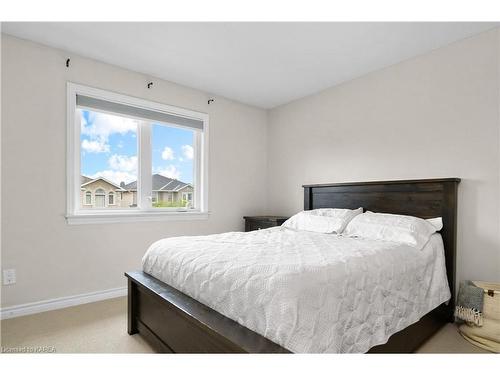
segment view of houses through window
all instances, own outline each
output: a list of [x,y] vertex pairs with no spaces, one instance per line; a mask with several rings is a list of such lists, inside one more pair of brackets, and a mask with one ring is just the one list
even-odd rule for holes
[[[80,180],[80,209],[128,209],[137,207],[138,203],[137,191],[138,185],[138,134],[139,120],[80,108],[81,121],[80,154],[81,175]],[[193,154],[194,130],[161,124],[149,123],[151,130],[152,191],[151,200],[151,208],[193,208],[194,189],[193,184]]]

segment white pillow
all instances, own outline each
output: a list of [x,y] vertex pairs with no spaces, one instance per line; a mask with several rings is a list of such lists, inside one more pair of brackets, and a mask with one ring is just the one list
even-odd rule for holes
[[[431,224],[432,224],[433,227],[436,228],[436,232],[441,231],[439,230],[443,229],[443,218],[441,217],[434,217],[430,219],[426,219],[424,220]],[[370,211],[366,211],[366,213],[372,214],[375,212]]]
[[323,233],[335,233],[340,234],[345,228],[348,223],[356,216],[362,213],[363,209],[359,208],[355,210],[345,209],[319,209],[300,212],[290,218],[282,224],[282,226],[290,229],[316,232]]
[[442,217],[436,217],[436,218],[426,219],[427,223],[428,222],[436,228],[436,231],[440,231],[443,227]]
[[367,212],[357,216],[346,226],[344,234],[350,237],[360,237],[369,239],[391,241],[406,244],[421,250],[428,241],[431,235],[437,231],[436,227],[428,221],[423,219],[411,216],[401,215]]
[[[442,217],[434,217],[436,218],[425,219],[426,221],[435,227],[436,231],[440,231],[443,227],[443,224]],[[369,213],[373,213],[375,212],[369,211],[366,212]]]

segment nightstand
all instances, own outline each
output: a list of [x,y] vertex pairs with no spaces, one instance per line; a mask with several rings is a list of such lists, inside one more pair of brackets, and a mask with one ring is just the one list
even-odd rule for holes
[[288,219],[288,217],[280,216],[244,216],[245,222],[245,230],[246,232],[250,231],[263,229],[272,227],[279,226]]

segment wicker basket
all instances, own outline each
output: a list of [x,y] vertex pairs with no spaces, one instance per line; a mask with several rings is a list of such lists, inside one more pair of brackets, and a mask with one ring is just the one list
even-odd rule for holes
[[474,281],[474,284],[484,290],[483,319],[483,327],[471,326],[465,324],[459,325],[459,331],[464,338],[473,344],[477,346],[492,352],[500,353],[500,283],[490,283]]

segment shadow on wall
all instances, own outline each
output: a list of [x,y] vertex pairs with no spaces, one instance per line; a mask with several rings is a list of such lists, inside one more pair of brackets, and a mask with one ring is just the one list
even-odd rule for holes
[[[490,228],[484,225],[490,216],[489,213],[479,212],[480,202],[480,195],[483,188],[488,186],[487,182],[476,179],[462,179],[458,189],[458,209],[457,232],[457,292],[459,282],[466,279],[483,280],[486,278],[482,273],[470,275],[465,273],[466,268],[474,270],[483,270],[489,274],[493,273],[483,269],[485,264],[490,264],[492,268],[499,267],[500,259],[499,248],[495,256],[490,262],[485,262],[484,259],[492,257],[492,249],[497,248],[498,237],[498,232],[500,228]],[[498,207],[489,206],[489,209],[493,211],[498,215]],[[496,206],[499,202],[491,202]],[[500,280],[484,280],[486,281],[498,281]]]

